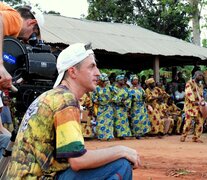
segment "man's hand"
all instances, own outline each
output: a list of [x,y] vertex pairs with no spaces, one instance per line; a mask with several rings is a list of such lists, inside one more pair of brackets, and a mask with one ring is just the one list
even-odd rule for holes
[[125,153],[125,158],[129,160],[133,165],[134,170],[135,169],[139,167],[140,165],[141,167],[141,162],[138,152],[134,149],[124,146],[119,147],[123,149],[123,153]]
[[12,85],[12,78],[11,76],[7,71],[2,63],[0,63],[0,90],[3,90],[10,89]]

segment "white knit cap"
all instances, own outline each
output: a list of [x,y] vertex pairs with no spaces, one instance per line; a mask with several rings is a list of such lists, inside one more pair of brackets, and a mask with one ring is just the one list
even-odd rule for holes
[[60,84],[62,80],[66,70],[82,61],[89,56],[89,55],[94,53],[92,49],[87,49],[85,44],[83,43],[76,43],[71,45],[62,51],[59,55],[57,59],[57,63],[56,66],[59,74],[53,87],[54,88]]

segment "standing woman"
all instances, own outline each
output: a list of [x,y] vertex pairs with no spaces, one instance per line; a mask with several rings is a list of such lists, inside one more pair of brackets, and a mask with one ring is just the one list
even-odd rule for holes
[[99,84],[96,88],[92,96],[92,102],[98,106],[97,112],[96,125],[96,135],[98,139],[103,140],[110,140],[114,138],[114,133],[113,135],[114,129],[113,130],[114,122],[114,115],[111,101],[112,97],[109,81],[107,74],[104,73],[103,72],[99,78]]
[[114,95],[112,99],[114,111],[114,126],[115,136],[122,140],[122,139],[126,139],[132,136],[130,126],[129,119],[129,115],[128,113],[130,109],[131,105],[131,98],[129,90],[130,89],[125,86],[124,75],[118,75],[116,78],[116,85],[114,88]]
[[137,138],[141,137],[139,136],[143,136],[146,134],[151,131],[151,126],[147,111],[145,103],[145,92],[141,86],[139,84],[138,76],[136,75],[132,75],[131,78],[131,82],[132,86],[130,92],[132,97],[131,114],[131,124],[133,136],[134,136]]

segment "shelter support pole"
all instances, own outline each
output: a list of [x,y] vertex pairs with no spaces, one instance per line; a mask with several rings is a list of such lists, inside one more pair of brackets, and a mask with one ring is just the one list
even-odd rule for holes
[[160,78],[159,71],[160,65],[160,61],[158,56],[156,56],[154,60],[153,65],[154,76],[155,82],[159,82]]

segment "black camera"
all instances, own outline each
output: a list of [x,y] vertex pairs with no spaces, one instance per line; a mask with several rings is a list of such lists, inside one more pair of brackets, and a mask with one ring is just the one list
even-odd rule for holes
[[35,44],[32,42],[33,45],[24,43],[19,40],[12,37],[5,37],[4,39],[3,54],[4,65],[7,70],[12,76],[15,80],[21,73],[22,78],[31,80],[38,79],[53,79],[55,78],[57,74],[56,67],[56,57],[51,53],[49,45],[46,45],[41,41]]
[[51,46],[44,44],[41,40],[37,40],[35,36],[30,39],[28,43],[24,43],[24,42],[15,38],[9,36],[4,38],[3,47],[3,57],[4,65],[8,72],[11,74],[13,83],[19,91],[15,93],[11,92],[10,93],[11,96],[16,98],[16,105],[17,111],[21,114],[18,116],[22,116],[32,101],[38,96],[45,91],[52,88],[57,76],[56,61],[58,54],[54,55],[51,51]]

